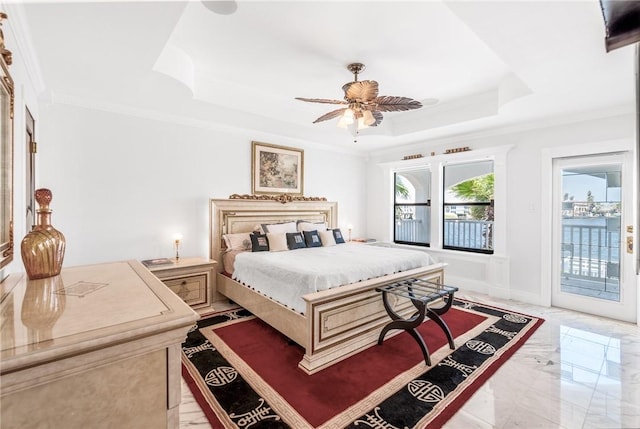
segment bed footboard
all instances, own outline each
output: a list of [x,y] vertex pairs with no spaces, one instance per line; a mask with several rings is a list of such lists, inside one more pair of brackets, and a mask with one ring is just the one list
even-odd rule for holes
[[[444,283],[444,268],[446,264],[439,263],[433,265],[356,283],[304,296],[307,307],[307,313],[303,316],[218,272],[217,279],[218,291],[251,312],[305,349],[305,354],[298,366],[308,374],[312,374],[340,361],[376,343],[381,330],[390,320],[382,302],[381,294],[374,289],[380,286],[406,278],[417,277],[425,278],[435,282]],[[408,317],[415,311],[415,307],[407,300],[397,299],[393,309],[401,316]]]
[[[405,278],[420,277],[428,279],[434,282],[444,283],[444,264],[435,264],[428,267],[424,267],[361,282],[305,296],[307,307],[308,338],[304,356],[298,367],[311,374],[348,357],[376,343],[381,330],[390,320],[382,302],[381,294],[375,290],[379,286],[397,281]],[[415,312],[415,308],[409,300],[400,299],[395,302],[394,309],[400,316],[407,317]]]

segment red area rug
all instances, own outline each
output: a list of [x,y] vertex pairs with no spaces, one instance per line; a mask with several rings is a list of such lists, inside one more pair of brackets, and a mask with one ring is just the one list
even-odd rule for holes
[[437,427],[443,424],[503,362],[521,346],[542,321],[535,318],[465,301],[456,300],[454,307],[443,317],[454,336],[457,350],[450,350],[443,332],[433,321],[427,321],[418,328],[431,354],[432,366],[428,367],[417,344],[404,332],[313,375],[308,375],[296,367],[305,351],[258,319],[241,312],[235,312],[200,321],[183,346],[183,373],[192,391],[214,427],[287,428],[398,427]]

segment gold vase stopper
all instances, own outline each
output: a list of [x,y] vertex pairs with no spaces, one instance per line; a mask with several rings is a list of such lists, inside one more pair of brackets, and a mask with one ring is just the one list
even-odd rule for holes
[[48,189],[41,188],[35,191],[35,198],[39,206],[37,213],[37,223],[29,233],[23,239],[21,245],[21,252],[24,265],[29,279],[39,279],[51,277],[58,275],[61,270],[65,253],[66,241],[64,235],[51,225],[51,210],[49,206],[52,200],[52,192]]

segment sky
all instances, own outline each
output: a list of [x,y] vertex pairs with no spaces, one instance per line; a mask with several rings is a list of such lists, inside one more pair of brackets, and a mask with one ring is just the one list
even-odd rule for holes
[[601,201],[614,202],[620,201],[620,194],[621,188],[617,187],[606,189],[606,179],[584,174],[576,174],[572,175],[567,175],[563,176],[562,191],[562,197],[566,193],[574,197],[574,201],[587,201],[587,192],[591,191],[595,202]]

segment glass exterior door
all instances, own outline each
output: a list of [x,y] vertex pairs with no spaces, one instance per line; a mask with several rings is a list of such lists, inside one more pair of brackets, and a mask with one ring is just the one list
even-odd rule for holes
[[636,308],[635,302],[636,288],[634,280],[632,254],[625,251],[625,225],[631,222],[631,197],[626,188],[632,187],[627,170],[628,159],[625,155],[602,155],[561,159],[555,160],[554,177],[554,284],[552,296],[552,305],[635,322]]

